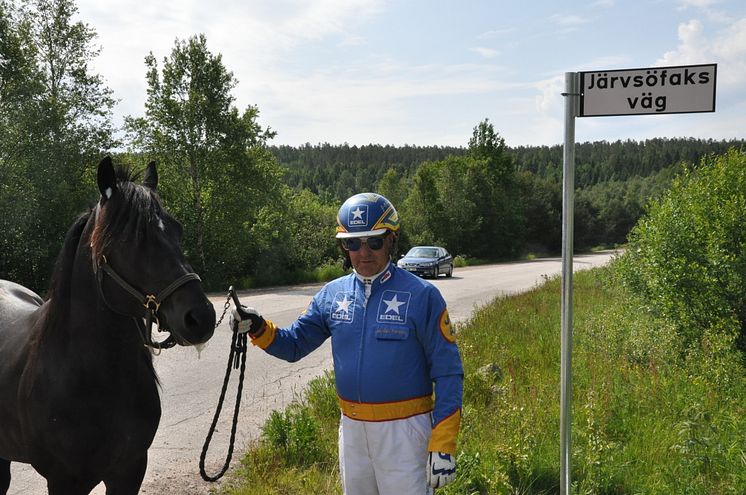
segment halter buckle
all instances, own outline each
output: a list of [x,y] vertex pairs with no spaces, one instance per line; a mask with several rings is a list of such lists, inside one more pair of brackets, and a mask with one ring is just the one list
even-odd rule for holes
[[143,304],[144,307],[154,313],[157,313],[159,309],[161,303],[157,299],[156,295],[147,295]]

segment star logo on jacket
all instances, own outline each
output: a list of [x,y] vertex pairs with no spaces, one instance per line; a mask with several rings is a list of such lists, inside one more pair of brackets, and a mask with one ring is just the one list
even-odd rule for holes
[[411,293],[399,291],[388,290],[384,291],[378,308],[377,321],[383,323],[392,323],[405,324],[407,320],[407,316],[409,304],[411,297]]
[[388,313],[392,311],[397,314],[400,314],[399,310],[400,306],[405,302],[397,300],[397,295],[395,294],[392,299],[384,302],[387,307],[385,313]]
[[348,224],[351,226],[368,226],[368,205],[358,205],[354,210],[350,210],[349,213]]
[[336,310],[337,312],[342,311],[346,313],[349,313],[349,307],[352,301],[348,299],[347,300],[346,294],[342,301],[336,301],[337,308]]
[[333,320],[348,323],[352,322],[354,317],[354,299],[350,292],[338,292],[334,297],[330,311],[330,318]]

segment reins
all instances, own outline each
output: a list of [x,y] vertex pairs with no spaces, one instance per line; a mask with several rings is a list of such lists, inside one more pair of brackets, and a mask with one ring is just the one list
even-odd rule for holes
[[[199,466],[201,478],[208,482],[214,482],[218,480],[225,474],[229,467],[234,449],[235,439],[243,387],[247,348],[247,333],[238,334],[237,329],[232,329],[233,333],[230,352],[227,364],[225,376],[216,410],[200,456]],[[219,473],[214,476],[208,475],[205,469],[205,459],[221,413],[232,369],[240,368],[239,379],[233,417],[228,451],[224,464]],[[237,307],[240,305],[238,298],[231,285],[224,307],[223,313],[216,324],[216,328],[220,325],[230,305],[231,298]]]

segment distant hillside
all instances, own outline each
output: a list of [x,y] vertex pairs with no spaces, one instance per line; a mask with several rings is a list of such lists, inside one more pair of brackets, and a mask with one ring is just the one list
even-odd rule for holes
[[301,147],[279,146],[272,146],[268,148],[275,156],[280,164],[287,169],[286,183],[292,187],[300,189],[306,188],[317,194],[343,200],[357,192],[374,190],[377,182],[389,168],[396,168],[404,175],[410,175],[423,162],[441,160],[451,155],[464,155],[467,148],[431,146],[424,147],[414,146],[367,145],[361,146],[335,145],[325,144],[307,145]]
[[[658,138],[639,142],[630,140],[610,142],[602,141],[577,144],[575,149],[576,183],[578,189],[609,181],[625,181],[633,177],[647,177],[656,174],[662,170],[682,162],[697,164],[706,154],[721,154],[731,147],[745,147],[746,141],[742,140],[717,141],[686,138]],[[522,147],[512,148],[518,170],[526,170],[545,178],[560,180],[562,175],[563,153],[561,144],[556,146]]]
[[[439,161],[450,155],[463,155],[468,150],[464,147],[367,145],[361,146],[323,144],[298,146],[270,146],[269,149],[286,170],[286,183],[293,188],[306,188],[317,194],[342,201],[356,192],[374,190],[377,182],[389,168],[396,168],[403,176],[411,176],[420,164],[427,161]],[[625,181],[634,177],[648,177],[681,162],[698,163],[703,155],[714,153],[721,154],[731,147],[746,147],[746,140],[717,141],[686,138],[658,138],[644,141],[589,142],[576,145],[576,185],[580,189],[611,181]],[[509,148],[509,153],[514,156],[517,170],[530,172],[542,178],[560,182],[562,174],[562,145]]]

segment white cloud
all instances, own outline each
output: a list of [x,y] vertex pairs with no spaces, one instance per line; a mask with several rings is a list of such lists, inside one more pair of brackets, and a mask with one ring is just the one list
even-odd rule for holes
[[729,15],[721,10],[718,10],[712,7],[720,3],[720,0],[680,0],[678,10],[684,11],[690,8],[699,11],[710,21],[722,24],[728,24],[733,22],[733,18]]
[[576,15],[560,14],[554,14],[549,18],[550,22],[562,27],[576,27],[591,22],[588,18]]
[[366,44],[367,42],[365,38],[361,36],[351,36],[346,38],[339,43],[339,46],[349,47],[354,46],[361,46]]
[[707,62],[708,42],[702,35],[703,29],[703,24],[697,18],[678,25],[678,37],[679,43],[676,49],[665,53],[662,58],[655,63],[658,65],[683,65],[705,63]]
[[629,56],[625,55],[607,55],[609,56],[599,57],[583,63],[574,68],[578,71],[591,71],[607,69],[616,69],[622,67],[626,67],[633,63]]
[[311,2],[300,0],[291,1],[292,8],[282,10],[287,13],[292,13],[285,21],[280,24],[281,28],[286,34],[303,39],[318,39],[332,33],[344,33],[350,25],[354,25],[381,12],[381,0],[315,0]]
[[562,110],[564,103],[564,98],[561,93],[565,90],[565,75],[559,75],[539,82],[534,85],[541,94],[536,97],[536,108],[543,116],[562,115]]
[[[324,141],[357,144],[375,142],[394,144],[418,144],[465,145],[474,125],[486,117],[501,123],[500,132],[512,143],[538,142],[546,133],[537,130],[551,125],[534,109],[535,85],[527,83],[505,82],[505,68],[489,64],[431,65],[412,66],[386,59],[379,62],[361,61],[357,67],[346,66],[313,71],[302,79],[289,77],[279,80],[275,77],[272,88],[264,88],[260,95],[262,116],[279,132],[278,142],[293,144]],[[533,124],[523,125],[529,119]]]
[[[103,75],[121,102],[114,115],[141,115],[146,92],[144,57],[152,50],[159,61],[171,53],[176,38],[183,39],[204,32],[211,53],[222,55],[224,65],[240,82],[233,92],[240,110],[253,103],[260,108],[260,122],[278,131],[277,143],[327,142],[465,145],[474,125],[486,117],[493,121],[510,145],[558,143],[562,141],[564,72],[638,66],[650,60],[650,53],[639,53],[633,43],[605,47],[605,57],[587,60],[577,50],[549,58],[530,55],[537,44],[566,33],[565,41],[580,47],[575,36],[587,23],[617,21],[600,10],[622,4],[613,0],[586,0],[566,6],[569,15],[552,14],[543,9],[527,17],[524,9],[505,4],[498,25],[487,23],[476,29],[473,21],[454,39],[452,53],[434,52],[425,38],[413,39],[422,23],[419,10],[388,0],[268,0],[206,2],[194,0],[163,0],[158,2],[79,0],[80,17],[97,29],[104,56],[95,59],[93,70]],[[655,63],[662,65],[718,63],[718,118],[700,116],[696,122],[708,123],[711,137],[728,137],[745,129],[732,114],[737,108],[746,114],[746,102],[740,100],[746,76],[746,18],[728,3],[717,6],[706,0],[681,1],[673,4],[689,9],[692,19],[667,32],[677,38]],[[637,119],[582,119],[583,139],[669,135],[685,127],[688,117],[670,120],[654,117]],[[450,10],[436,2],[428,5],[433,20],[458,28]],[[652,2],[649,7],[654,15],[663,7],[670,13],[671,3]],[[726,87],[731,88],[729,101],[721,97]],[[476,59],[481,63],[466,64],[462,61]],[[382,35],[387,42],[376,45]],[[600,46],[610,40],[598,39]],[[695,132],[706,133],[700,125]]]
[[560,143],[563,139],[564,113],[565,96],[561,96],[565,89],[565,78],[564,73],[533,84],[535,88],[539,93],[534,99],[536,114],[529,117],[530,126],[519,141],[520,143],[531,144]]
[[472,47],[470,50],[476,53],[485,58],[494,58],[501,53],[497,50],[485,47]]
[[226,67],[239,81],[237,96],[239,106],[257,102],[253,96],[259,87],[273,85],[272,75],[282,78],[292,77],[278,69],[289,52],[303,44],[329,36],[338,36],[340,45],[360,44],[365,41],[347,31],[377,16],[385,2],[381,0],[317,0],[310,2],[299,0],[264,0],[248,2],[222,2],[217,6],[212,3],[195,0],[152,2],[143,3],[137,0],[121,0],[117,2],[101,2],[97,0],[78,0],[79,17],[94,27],[98,35],[97,44],[103,47],[103,55],[93,61],[94,70],[105,76],[107,84],[121,101],[115,112],[119,117],[114,124],[120,125],[122,115],[138,115],[143,112],[146,90],[144,57],[152,51],[159,63],[172,52],[176,38],[184,40],[201,33],[207,37],[208,49],[214,54],[221,54]]
[[488,40],[497,38],[505,35],[510,34],[517,32],[517,29],[514,27],[503,28],[499,29],[491,30],[481,33],[478,37],[478,39],[483,40]]
[[746,17],[735,22],[731,25],[727,27],[717,39],[712,42],[712,49],[716,56],[733,62],[738,61],[743,61],[746,56]]
[[713,35],[707,36],[702,22],[695,19],[679,25],[678,30],[678,44],[675,50],[668,51],[656,61],[656,65],[682,65],[708,63],[718,63],[718,86],[727,88],[737,86],[742,86],[746,76],[746,17],[732,23]]
[[678,0],[682,7],[706,8],[719,3],[720,0]]

